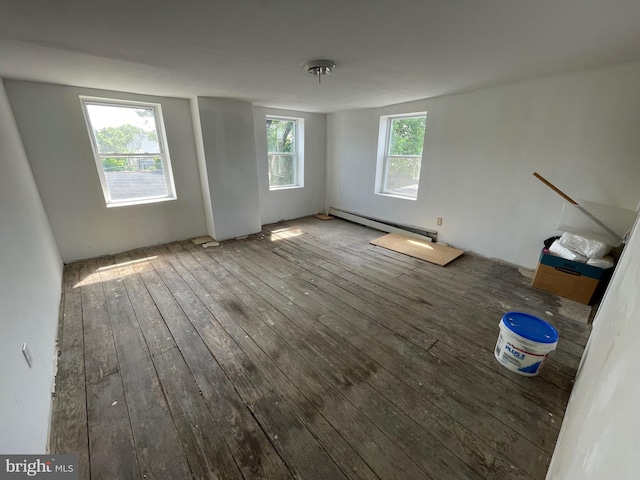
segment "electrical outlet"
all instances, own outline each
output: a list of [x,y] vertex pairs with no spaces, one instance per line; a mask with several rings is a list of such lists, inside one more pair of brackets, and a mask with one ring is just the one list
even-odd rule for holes
[[437,220],[437,225],[440,226],[441,226],[443,221],[442,217],[438,217]]
[[30,369],[32,366],[33,359],[26,342],[25,342],[22,347],[22,351],[25,358]]

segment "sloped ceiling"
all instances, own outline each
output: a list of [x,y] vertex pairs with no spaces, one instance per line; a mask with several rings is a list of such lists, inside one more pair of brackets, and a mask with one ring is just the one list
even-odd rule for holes
[[[565,72],[640,60],[640,1],[606,0],[235,0],[154,1],[140,0],[97,2],[89,0],[0,0],[0,77],[15,78],[176,97],[217,96],[245,99],[256,104],[308,111],[327,112],[386,105]],[[303,70],[306,61],[325,57],[336,61],[337,69],[320,84]]]

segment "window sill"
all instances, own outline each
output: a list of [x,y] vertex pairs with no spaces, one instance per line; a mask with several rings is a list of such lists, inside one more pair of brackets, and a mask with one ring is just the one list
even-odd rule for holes
[[405,200],[416,201],[417,197],[403,195],[395,193],[383,192],[376,192],[375,194],[377,195],[394,198]]
[[302,185],[288,185],[286,186],[270,186],[269,189],[271,191],[287,190],[296,189],[301,189],[305,187]]
[[172,196],[170,197],[150,198],[146,198],[127,201],[115,202],[107,203],[106,206],[108,208],[113,208],[127,206],[143,205],[148,204],[165,202],[177,200],[177,196]]

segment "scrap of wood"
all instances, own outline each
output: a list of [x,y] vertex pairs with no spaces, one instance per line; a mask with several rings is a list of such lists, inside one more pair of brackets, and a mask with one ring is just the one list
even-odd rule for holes
[[313,216],[321,220],[331,220],[335,218],[333,216],[325,214],[317,214]]
[[599,219],[593,215],[576,201],[546,179],[536,172],[534,172],[533,175],[535,177],[551,189],[558,194],[568,202],[573,205],[582,213],[603,229],[617,241],[620,242],[623,240],[619,235]]
[[199,245],[210,242],[214,241],[215,240],[211,237],[207,235],[206,236],[202,236],[192,239],[192,242],[197,245]]
[[369,243],[378,246],[435,264],[444,266],[456,258],[462,255],[464,251],[442,245],[437,244],[400,234],[395,233],[391,233],[370,241]]

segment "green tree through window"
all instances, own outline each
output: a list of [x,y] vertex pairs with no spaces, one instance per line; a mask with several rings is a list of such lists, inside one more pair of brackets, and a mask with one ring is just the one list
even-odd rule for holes
[[398,118],[392,120],[392,129],[390,137],[389,155],[412,155],[417,156],[422,155],[423,146],[425,134],[426,121],[426,117],[411,117],[409,118]]
[[[94,132],[98,150],[103,153],[120,153],[124,152],[133,153],[145,153],[145,146],[150,144],[154,146],[157,145],[157,137],[155,131],[146,131],[139,127],[127,124],[116,127],[106,127]],[[135,158],[123,158],[103,157],[102,161],[105,171],[115,172],[116,171],[133,171],[162,169],[162,163],[160,159],[156,159],[152,162],[142,162]]]
[[384,173],[381,190],[384,193],[388,193],[415,198],[418,192],[422,153],[425,135],[426,123],[426,115],[416,115],[404,117],[388,117],[387,142],[384,158]]
[[297,139],[299,122],[298,119],[285,119],[281,118],[267,117],[266,122],[266,126],[268,157],[268,166],[269,184],[271,189],[276,188],[296,186],[300,184],[299,173],[299,155]]

